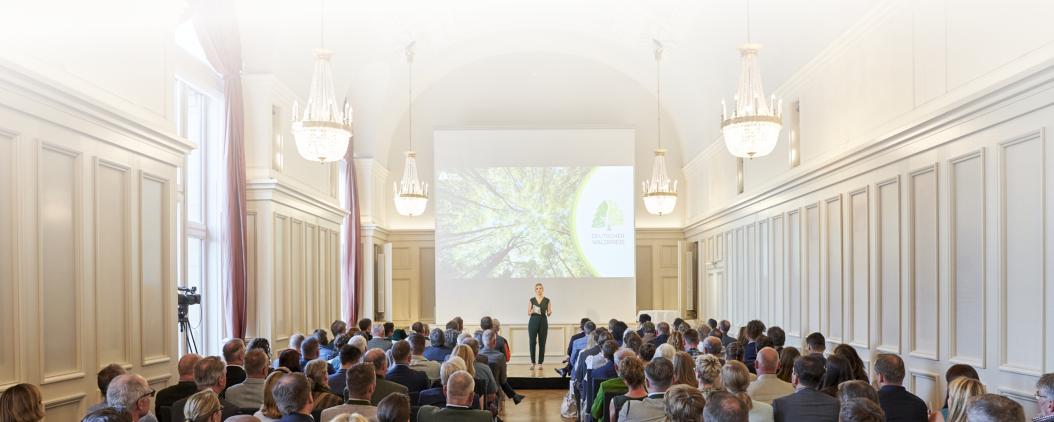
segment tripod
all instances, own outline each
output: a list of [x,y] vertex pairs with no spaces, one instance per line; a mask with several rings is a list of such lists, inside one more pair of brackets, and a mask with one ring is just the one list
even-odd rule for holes
[[179,331],[182,333],[183,341],[187,348],[187,352],[190,353],[197,354],[198,350],[189,319],[187,316],[188,312],[188,307],[180,304],[178,312],[178,321]]

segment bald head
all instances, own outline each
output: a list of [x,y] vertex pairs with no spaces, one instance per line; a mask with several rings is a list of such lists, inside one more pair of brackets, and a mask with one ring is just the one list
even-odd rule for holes
[[721,357],[722,349],[722,343],[719,337],[708,336],[700,345],[701,350],[703,353]]
[[194,367],[201,358],[201,356],[194,354],[185,354],[179,361],[177,367],[179,377],[179,381],[194,381]]
[[470,406],[472,402],[472,395],[474,391],[474,380],[468,372],[460,370],[450,375],[446,385],[447,400],[451,404],[463,406]]
[[386,374],[388,367],[387,357],[384,351],[378,348],[374,348],[367,351],[363,359],[363,363],[369,363],[373,365],[376,371],[376,373],[382,377]]
[[769,347],[765,347],[758,352],[756,362],[755,360],[755,365],[758,374],[776,374],[778,370],[779,356],[775,349]]

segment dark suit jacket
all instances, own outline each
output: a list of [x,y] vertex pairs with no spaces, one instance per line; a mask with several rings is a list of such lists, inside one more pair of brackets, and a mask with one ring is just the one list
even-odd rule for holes
[[170,386],[158,391],[155,397],[155,415],[159,415],[159,420],[169,420],[167,419],[161,419],[161,406],[170,406],[177,401],[187,398],[197,392],[196,384],[192,381],[181,381],[174,385]]
[[758,350],[756,342],[752,341],[746,344],[744,348],[744,363],[750,371],[752,373],[756,373],[756,370],[754,366],[757,356]]
[[277,421],[279,422],[315,422],[312,416],[296,413],[292,414],[286,415]]
[[499,350],[483,349],[477,356],[478,361],[479,360],[487,359],[483,362],[489,361],[489,366],[492,370],[495,381],[499,384],[503,384],[507,382],[507,363],[505,359],[505,354]]
[[225,389],[238,384],[242,383],[246,378],[246,372],[241,366],[229,365],[226,368],[226,385]]
[[835,398],[811,388],[803,388],[790,395],[782,397],[773,401],[774,417],[775,422],[813,421],[818,422],[838,422],[840,407],[839,400]]
[[722,345],[726,347],[731,343],[736,341],[736,339],[728,335],[727,333],[723,333],[722,337],[721,338]]
[[578,359],[575,365],[574,370],[575,379],[579,384],[584,380],[586,371],[586,358],[600,353],[602,348],[598,345],[588,349],[585,349],[578,354]]
[[901,386],[892,386],[888,385],[883,387],[878,391],[879,399],[879,403],[885,414],[887,422],[914,422],[919,421],[924,422],[928,421],[928,407],[922,399],[907,391],[905,387]]
[[[421,391],[419,394],[418,405],[423,406],[429,405],[441,407],[445,406],[446,400],[445,394],[442,386]],[[473,402],[472,407],[476,409],[480,408],[479,395],[474,393],[473,396]]]
[[474,409],[451,407],[422,406],[419,411],[417,420],[421,422],[491,422],[494,418],[489,411]]
[[566,355],[570,356],[572,352],[572,348],[574,341],[585,336],[584,332],[579,332],[573,335],[568,343]]
[[[172,418],[170,420],[174,422],[185,421],[184,412],[184,407],[188,398],[184,398],[172,404],[171,413]],[[221,398],[220,401],[222,409],[222,420],[225,420],[230,417],[237,415],[240,410],[237,406]]]
[[401,364],[396,364],[388,371],[385,377],[387,380],[395,382],[406,387],[409,392],[415,392],[425,390],[430,387],[430,383],[426,374],[412,369],[408,366]]
[[591,378],[594,380],[602,380],[614,378],[618,378],[618,375],[613,361],[609,361],[601,367],[592,369]]
[[651,340],[651,343],[655,345],[657,347],[662,344],[666,343],[668,341],[669,335],[667,334],[660,334],[655,337],[655,338]]
[[374,392],[370,399],[371,403],[375,406],[384,398],[393,393],[397,393],[408,394],[408,388],[402,385],[382,378],[378,376],[376,383],[376,387]]
[[430,360],[440,362],[444,362],[446,358],[452,352],[452,348],[431,346],[424,349],[423,356]]
[[347,369],[339,369],[336,373],[328,377],[328,383],[332,392],[346,399],[345,392],[346,383],[346,379]]

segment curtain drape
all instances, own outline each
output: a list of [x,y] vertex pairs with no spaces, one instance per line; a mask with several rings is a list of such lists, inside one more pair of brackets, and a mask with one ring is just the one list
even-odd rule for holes
[[342,275],[341,279],[344,296],[342,303],[343,318],[350,324],[354,324],[359,318],[361,310],[359,306],[362,296],[363,262],[364,258],[361,244],[361,223],[355,171],[355,165],[353,157],[354,139],[353,139],[344,158],[345,168],[343,184],[344,194],[344,206],[349,212],[345,218],[342,230],[344,248],[342,252]]
[[242,62],[240,37],[234,0],[198,0],[191,3],[192,20],[199,40],[210,64],[223,77],[225,118],[224,125],[224,190],[221,223],[221,255],[223,266],[223,284],[228,335],[233,338],[244,338],[247,324],[246,198],[246,182],[244,128],[244,110],[241,78]]

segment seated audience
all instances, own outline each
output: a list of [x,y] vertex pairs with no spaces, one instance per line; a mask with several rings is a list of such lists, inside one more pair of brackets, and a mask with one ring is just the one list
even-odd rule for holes
[[598,356],[603,356],[603,364],[599,366],[596,366],[598,361],[594,360],[593,368],[590,373],[590,379],[597,380],[604,380],[617,377],[617,373],[615,369],[614,356],[619,347],[617,342],[613,340],[606,340],[601,346],[601,354]]
[[225,343],[222,350],[225,363],[226,363],[226,370],[227,388],[239,384],[245,380],[247,375],[243,367],[246,351],[245,342],[241,339],[231,339]]
[[664,342],[655,342],[658,335],[655,325],[650,321],[648,321],[641,324],[641,327],[638,333],[641,337],[643,343],[650,343],[656,346]]
[[305,339],[305,336],[301,333],[294,333],[289,339],[288,348],[297,350],[299,351],[302,345],[302,343]]
[[837,422],[839,415],[839,400],[818,391],[825,372],[824,362],[820,357],[813,355],[808,355],[797,359],[794,364],[791,384],[797,389],[793,394],[773,400],[774,420],[778,422],[805,421],[828,422]]
[[906,390],[902,385],[905,375],[905,366],[903,360],[895,354],[879,354],[875,362],[876,382],[879,387],[879,402],[888,420],[909,422],[920,421],[924,422],[928,420],[928,407],[924,401]]
[[699,349],[699,345],[700,340],[699,336],[699,332],[693,328],[688,328],[683,335],[685,344],[683,350],[689,353],[693,359],[701,353]]
[[[483,363],[476,358],[478,343],[472,338],[467,336],[464,341],[453,349],[451,356],[460,356],[467,366],[466,371],[473,375],[477,385],[483,385],[486,396],[486,403],[490,403],[496,405],[496,400],[498,389],[496,381],[493,374],[488,365]],[[496,407],[489,409],[495,412],[498,411]]]
[[386,353],[380,349],[369,349],[366,353],[362,362],[372,364],[375,370],[376,378],[376,387],[370,399],[371,404],[375,405],[388,395],[394,393],[400,393],[407,394],[407,388],[397,383],[383,379],[388,369],[388,362]]
[[768,328],[767,335],[771,340],[773,344],[773,348],[778,352],[776,353],[781,353],[785,345],[786,335],[784,331],[781,327],[777,326],[773,326]]
[[501,351],[505,354],[507,362],[511,360],[511,350],[507,339],[504,338],[501,334],[501,324],[498,318],[492,318],[492,330],[496,334],[497,340],[497,349]]
[[723,359],[723,344],[720,338],[712,336],[709,336],[699,344],[701,354],[705,354],[712,355],[720,359]]
[[671,331],[669,323],[664,322],[660,322],[657,324],[655,324],[656,332],[656,337],[651,341],[657,345],[664,344],[668,341]]
[[637,334],[643,338],[644,334],[644,324],[649,323],[653,320],[650,315],[646,313],[643,313],[638,316],[638,327]]
[[1036,385],[1036,395],[1038,411],[1038,415],[1034,422],[1050,422],[1054,421],[1054,373],[1049,373],[1041,376]]
[[575,355],[577,351],[574,345],[579,344],[579,350],[585,343],[584,339],[590,334],[586,330],[586,325],[592,321],[588,318],[582,318],[580,321],[579,330],[569,339],[565,357],[563,361],[566,365],[561,368],[555,368],[555,371],[562,377],[567,377],[570,373],[572,366],[575,361]]
[[406,341],[397,341],[391,347],[391,357],[394,364],[388,370],[385,375],[385,379],[398,383],[406,387],[409,392],[417,392],[426,389],[430,387],[430,382],[427,375],[423,372],[416,371],[410,367],[411,357],[411,345]]
[[[151,400],[155,393],[149,386],[145,378],[135,374],[124,374],[113,379],[108,387],[107,400],[109,406],[123,410],[128,413],[133,421],[148,420],[155,420],[154,416],[149,416]],[[222,372],[222,364],[216,359],[217,365]],[[176,401],[176,405],[183,405]],[[174,420],[183,420],[182,417]],[[179,412],[182,413],[182,407]]]
[[327,361],[333,358],[335,354],[332,343],[330,341],[328,335],[325,330],[320,328],[315,330],[314,330],[311,336],[318,340],[319,348],[319,358]]
[[370,399],[375,391],[377,378],[375,367],[369,363],[358,363],[346,370],[348,380],[346,390],[347,399],[344,404],[328,408],[321,412],[321,422],[328,422],[340,415],[345,414],[357,413],[365,417],[372,422],[377,422],[377,408],[371,403]]
[[884,422],[887,420],[884,412],[878,404],[870,400],[861,398],[853,398],[841,403],[839,414],[839,422]]
[[756,381],[752,382],[747,389],[747,394],[755,401],[770,404],[775,399],[794,393],[794,387],[788,382],[779,379],[777,374],[779,370],[779,356],[775,349],[768,347],[759,350],[755,364],[757,376]]
[[[608,413],[613,421],[617,421],[622,407],[627,401],[640,401],[647,397],[646,383],[644,369],[644,362],[636,356],[630,355],[622,358],[619,362],[618,370],[620,381],[624,384],[626,392],[622,395],[614,396],[610,403]],[[617,384],[613,386],[607,383],[614,383],[614,379],[601,384],[600,391],[613,391]],[[602,414],[595,401],[593,413],[595,418],[602,419]],[[603,407],[603,394],[598,393],[600,402],[599,407]],[[616,353],[616,359],[620,356]]]
[[722,391],[711,395],[704,408],[703,417],[699,420],[709,422],[746,422],[750,420],[747,406],[739,399],[730,393]]
[[[9,422],[36,422],[43,421],[45,417],[45,412],[42,395],[40,389],[35,385],[23,383],[10,387],[0,395],[0,421]],[[126,375],[122,375],[117,377],[119,378]]]
[[314,422],[310,412],[313,407],[310,382],[302,373],[292,373],[283,376],[277,381],[273,389],[273,395],[277,406],[283,416],[279,422]]
[[302,372],[301,359],[301,354],[299,350],[290,348],[282,351],[279,356],[276,368],[284,368],[288,370],[292,373]]
[[634,331],[626,331],[623,336],[623,339],[622,343],[623,347],[627,348],[633,351],[634,353],[639,354],[640,350],[642,346],[642,341],[639,335]]
[[833,354],[827,358],[824,377],[821,383],[820,391],[831,396],[837,398],[838,390],[838,385],[844,382],[853,380],[850,365],[847,359],[839,355]]
[[328,408],[339,405],[343,402],[342,395],[338,396],[331,391],[328,383],[327,362],[321,359],[317,359],[309,362],[305,368],[305,375],[311,382],[312,387],[311,390],[313,406],[311,412],[316,413]]
[[363,354],[358,348],[348,344],[341,348],[340,354],[338,357],[340,360],[340,370],[329,376],[328,381],[330,388],[334,393],[346,398],[344,391],[346,384],[346,373],[352,366],[361,362],[361,358]]
[[111,363],[100,370],[97,374],[97,385],[101,393],[102,398],[101,402],[91,406],[88,410],[89,413],[99,409],[109,407],[106,399],[106,395],[109,384],[112,380],[118,376],[125,374],[126,372],[122,366],[115,363]]
[[371,331],[372,337],[367,343],[367,348],[370,349],[377,348],[385,351],[391,348],[392,344],[392,341],[385,329],[385,324],[378,323],[373,326]]
[[719,391],[724,391],[721,382],[721,369],[723,366],[723,362],[715,356],[707,354],[696,359],[695,369],[698,382],[698,387],[701,391],[704,397],[708,398],[710,394]]
[[929,422],[967,422],[966,411],[969,401],[974,398],[987,393],[984,385],[978,380],[966,377],[959,377],[950,383],[948,390],[948,407],[944,408],[930,416]]
[[266,378],[268,374],[268,359],[262,350],[253,350],[248,353],[244,359],[246,378],[244,382],[226,389],[225,398],[231,403],[241,408],[259,408],[263,403],[263,391]]
[[779,367],[777,377],[781,380],[790,383],[792,379],[792,374],[794,366],[794,362],[801,357],[800,351],[794,347],[786,347],[780,352]]
[[766,327],[760,320],[752,320],[747,324],[745,333],[748,341],[744,346],[744,351],[743,362],[752,373],[754,370],[754,362],[756,359],[757,352],[760,348],[757,343],[764,335]]
[[725,361],[735,360],[742,361],[743,359],[743,345],[739,341],[730,343],[725,346]]
[[665,402],[665,420],[669,422],[699,422],[704,411],[706,400],[698,390],[685,385],[673,385],[667,392]]
[[438,362],[443,362],[450,353],[453,345],[450,347],[445,347],[445,336],[443,330],[436,328],[431,331],[429,337],[431,345],[424,350],[423,355],[430,360]]
[[418,333],[412,333],[407,340],[411,347],[411,355],[410,368],[425,373],[429,380],[430,384],[439,379],[439,371],[440,363],[427,358],[424,353],[427,348],[425,345],[426,341],[426,337]]
[[826,358],[824,354],[826,347],[826,341],[824,336],[821,333],[815,332],[806,336],[806,346],[805,355],[814,355],[820,357],[823,361],[826,366]]
[[409,396],[402,394],[391,394],[380,402],[377,407],[377,422],[409,422],[411,417],[411,408]]
[[497,332],[487,328],[483,333],[482,337],[483,343],[483,347],[479,353],[478,356],[492,367],[496,381],[506,396],[513,399],[514,403],[518,405],[523,400],[524,396],[516,392],[508,382],[508,372],[505,352],[498,349],[498,337]]
[[668,360],[672,361],[677,352],[676,348],[672,345],[667,343],[662,343],[657,346],[655,356],[652,358],[662,357]]
[[683,351],[678,351],[674,356],[673,362],[674,372],[673,384],[681,384],[688,385],[694,388],[698,388],[698,381],[695,372],[695,363],[691,355]]
[[976,397],[969,402],[967,408],[967,422],[1026,422],[1023,406],[1013,400],[1001,395],[988,393]]
[[220,422],[221,404],[218,396],[213,390],[203,390],[194,394],[188,398],[184,406],[183,410],[186,420],[197,422]]
[[155,414],[161,416],[161,421],[168,421],[172,411],[168,411],[169,416],[163,416],[162,406],[170,406],[177,401],[188,397],[198,391],[197,385],[194,380],[194,369],[201,356],[194,354],[187,354],[180,358],[177,364],[178,380],[177,384],[166,387],[157,392],[154,401],[155,409]]
[[[441,387],[433,388],[422,391],[419,395],[418,403],[420,406],[431,405],[440,407],[445,406],[446,400],[446,386],[450,375],[458,371],[465,371],[466,367],[465,362],[459,357],[455,356],[451,356],[449,360],[441,365],[440,376]],[[472,408],[477,409],[482,408],[478,395],[474,395]]]
[[872,401],[877,405],[879,401],[878,393],[876,389],[868,383],[860,380],[855,380],[842,383],[838,387],[838,394],[837,398],[843,403],[850,399],[866,399]]
[[[218,395],[224,391],[226,383],[226,371],[224,363],[217,357],[213,356],[201,358],[194,366],[194,381],[199,391],[209,389]],[[177,422],[186,420],[183,411],[187,399],[182,399],[172,404],[171,413],[171,421]],[[222,414],[222,418],[225,419],[238,413],[239,410],[237,406],[221,398]]]
[[247,351],[257,350],[258,349],[262,351],[270,358],[271,354],[271,348],[268,338],[258,337],[251,340],[247,346]]
[[750,373],[747,369],[744,363],[737,361],[730,361],[723,366],[721,374],[722,383],[726,391],[732,394],[742,402],[748,411],[748,417],[751,422],[769,422],[773,421],[773,410],[771,405],[763,402],[754,402],[746,391],[751,383],[750,378]]
[[341,320],[336,320],[331,323],[330,332],[334,341],[332,342],[327,342],[322,345],[320,353],[325,359],[330,360],[336,358],[339,353],[339,349],[344,344],[337,344],[336,340],[347,333],[347,324]]
[[[302,342],[300,351],[301,355],[299,363],[300,365],[301,371],[306,370],[306,366],[309,362],[320,358],[320,342],[319,337],[311,336],[308,337]],[[330,368],[327,362],[327,374],[332,374],[336,372],[334,368]]]
[[491,412],[472,408],[473,395],[475,382],[472,375],[465,371],[457,371],[449,376],[446,386],[446,405],[442,408],[430,405],[421,406],[417,420],[421,422],[437,422],[454,421],[477,422],[491,422],[493,418]]
[[572,350],[568,364],[566,376],[567,375],[575,376],[575,370],[581,351],[592,347],[590,344],[591,340],[596,340],[593,333],[596,329],[596,326],[594,322],[587,319],[584,319],[583,337],[577,339],[572,342]]
[[369,318],[361,318],[357,323],[357,327],[362,336],[367,340],[373,339],[369,332],[374,322]]
[[737,340],[729,334],[731,329],[731,322],[727,320],[722,320],[719,326],[719,330],[721,334],[721,339],[723,346],[727,347],[731,343],[735,342]]
[[[81,422],[131,422],[132,420],[130,415],[125,411],[112,407],[103,407],[88,413],[85,417],[81,419]],[[6,421],[8,419],[1,419]]]
[[330,346],[336,351],[332,358],[331,357],[328,361],[331,367],[336,368],[338,372],[341,367],[340,356],[340,350],[351,341],[351,336],[345,332],[334,339]]
[[572,370],[572,377],[575,381],[575,385],[581,386],[584,382],[587,366],[587,359],[592,356],[597,355],[601,353],[601,346],[603,342],[609,339],[610,332],[605,327],[600,327],[592,331],[587,344],[588,348],[584,349],[578,353],[578,357]]
[[649,395],[639,402],[633,401],[627,401],[622,407],[618,415],[618,420],[625,422],[660,421],[665,418],[665,392],[671,385],[673,377],[673,364],[668,360],[661,357],[656,357],[645,365],[645,378]]
[[613,355],[612,360],[616,373],[616,377],[604,380],[598,386],[594,400],[590,406],[590,412],[595,420],[603,420],[603,408],[604,396],[606,393],[613,394],[622,394],[626,392],[627,388],[621,373],[622,362],[628,357],[635,356],[634,352],[627,348],[620,348]]
[[281,412],[278,408],[274,399],[273,390],[279,379],[283,376],[290,373],[287,368],[279,368],[269,374],[265,381],[263,391],[263,403],[258,411],[252,415],[263,422],[271,422],[279,420],[282,416]]
[[870,382],[867,373],[867,371],[862,360],[854,347],[847,344],[840,344],[834,349],[833,354],[838,355],[844,358],[848,361],[852,379],[866,382]]
[[[964,364],[953,364],[948,369],[945,376],[947,384],[950,385],[952,381],[960,377],[968,377],[973,379],[980,380],[980,378],[977,372],[972,366]],[[948,395],[946,391],[945,401],[942,407],[942,412],[947,413],[948,405]]]

